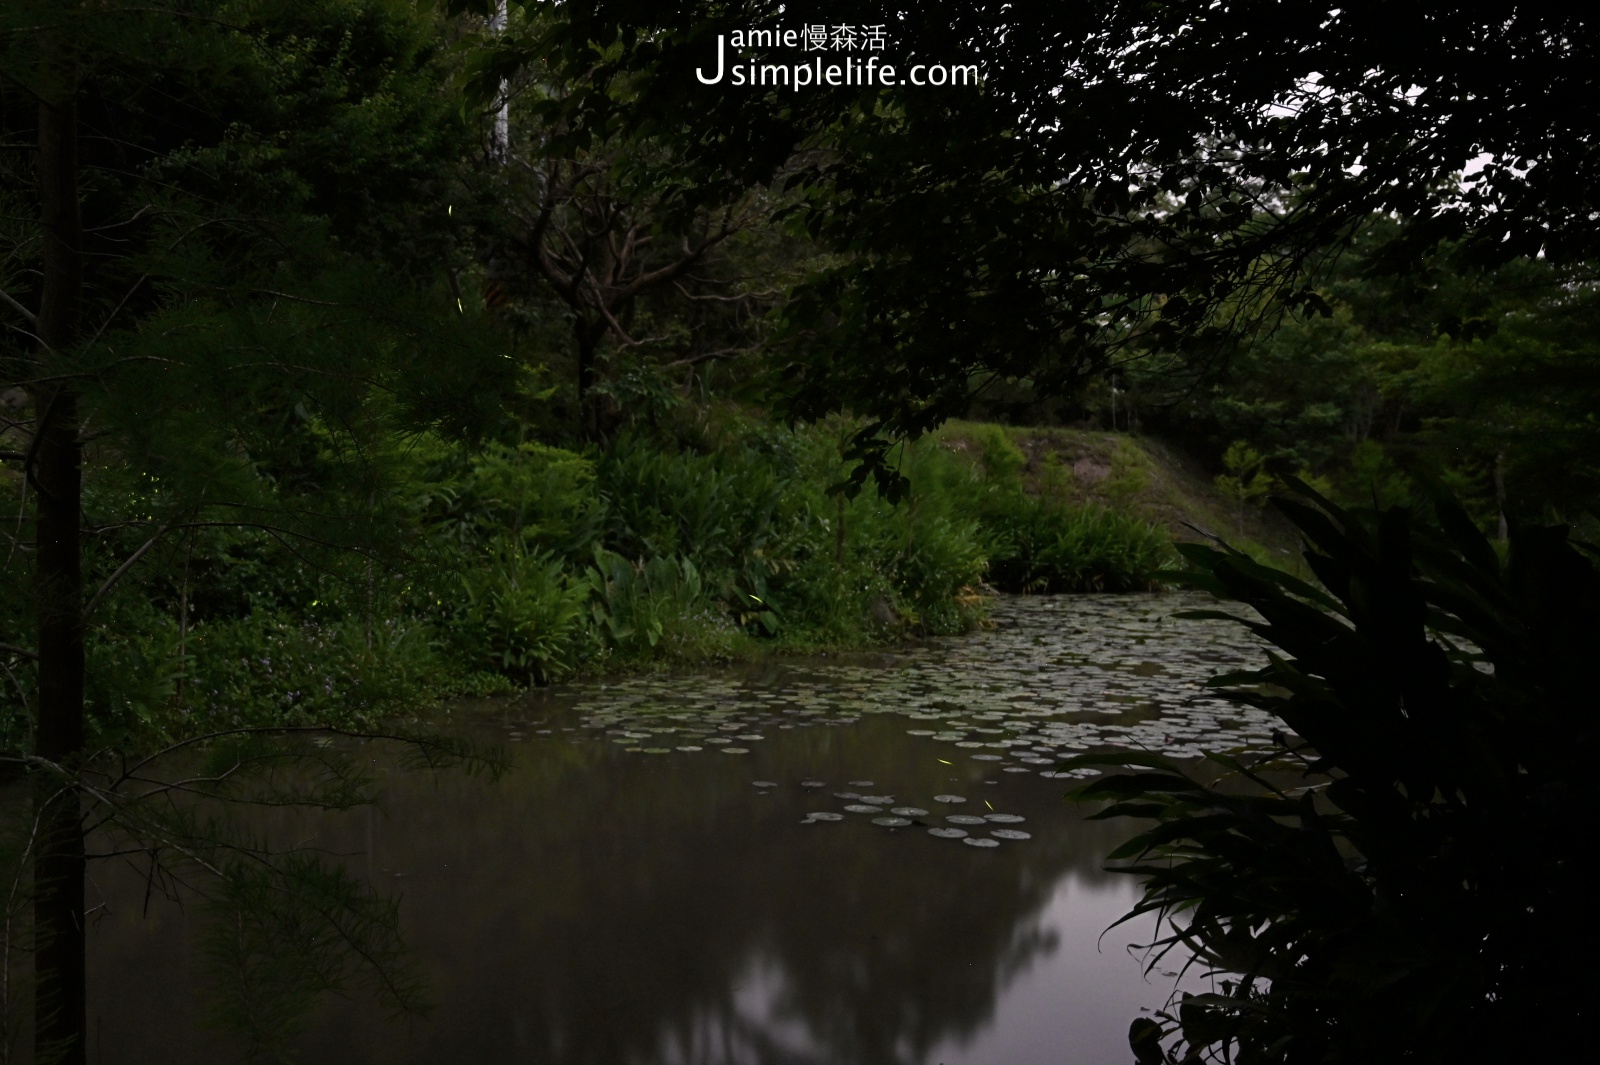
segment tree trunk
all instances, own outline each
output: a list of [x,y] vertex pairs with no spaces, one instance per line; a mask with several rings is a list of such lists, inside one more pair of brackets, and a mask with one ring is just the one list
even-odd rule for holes
[[[35,751],[40,758],[73,771],[84,740],[84,634],[81,559],[81,454],[77,393],[69,380],[43,380],[33,386],[37,417],[31,478],[36,494],[36,584],[38,631],[38,698]],[[36,1059],[79,1065],[85,1061],[84,850],[79,795],[70,779],[39,769],[32,788],[39,831],[35,864],[36,1000]],[[37,179],[42,227],[42,284],[37,322],[42,380],[61,372],[58,357],[75,342],[83,271],[82,226],[79,211],[74,64],[56,42],[48,42],[42,67]]]
[[[509,161],[509,83],[505,80],[501,80],[489,141],[489,157],[492,164],[498,167],[504,167]],[[496,36],[503,35],[508,23],[508,0],[496,0],[493,14],[489,17],[488,28]]]
[[1506,511],[1506,495],[1504,478],[1505,458],[1505,449],[1500,449],[1496,455],[1493,470],[1493,479],[1498,516],[1497,537],[1502,543],[1508,539],[1508,521]]
[[580,437],[586,443],[602,443],[605,437],[605,420],[602,405],[603,397],[595,391],[601,380],[598,359],[599,347],[606,333],[605,322],[586,322],[580,313],[574,321],[574,335],[577,347],[577,376]]

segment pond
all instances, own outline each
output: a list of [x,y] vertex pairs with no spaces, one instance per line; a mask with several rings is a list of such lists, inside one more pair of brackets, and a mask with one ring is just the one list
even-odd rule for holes
[[[1129,944],[1148,938],[1149,924],[1105,930],[1134,903],[1137,883],[1101,868],[1104,855],[1129,834],[1129,823],[1089,821],[1061,796],[1078,781],[1054,773],[1059,757],[1113,745],[1165,750],[1178,756],[1268,742],[1270,720],[1224,703],[1203,687],[1212,672],[1261,662],[1260,646],[1237,624],[1170,618],[1173,611],[1205,604],[1193,596],[1005,597],[990,630],[891,653],[771,662],[758,667],[585,683],[455,710],[456,728],[508,741],[516,758],[500,781],[387,769],[382,807],[316,817],[316,841],[401,895],[405,934],[428,970],[433,1013],[397,1020],[357,995],[320,1005],[299,1045],[303,1062],[789,1065],[1055,1065],[1125,1061],[1128,1022],[1166,1002],[1174,983],[1170,960],[1149,973]],[[108,905],[91,933],[91,1061],[225,1061],[231,1044],[202,1030],[203,997],[192,990],[184,913],[158,899],[145,914],[143,883],[124,873],[99,883]]]

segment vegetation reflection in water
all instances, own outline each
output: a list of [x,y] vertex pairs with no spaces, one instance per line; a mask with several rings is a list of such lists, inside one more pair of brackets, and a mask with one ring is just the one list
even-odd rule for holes
[[[1260,654],[1223,625],[1160,620],[1191,598],[1004,600],[993,632],[876,660],[774,665],[765,677],[703,674],[571,687],[485,707],[475,721],[522,736],[516,768],[499,782],[389,774],[383,810],[323,816],[312,826],[319,845],[353,857],[354,870],[403,890],[406,934],[433,975],[436,1012],[401,1024],[358,1002],[330,1002],[300,1044],[302,1061],[640,1063],[925,1065],[988,1062],[1035,1065],[1122,1060],[1129,1017],[1164,1002],[1170,984],[1144,980],[1116,937],[1099,935],[1132,905],[1135,885],[1100,868],[1127,829],[1084,818],[1030,762],[1061,728],[1084,746],[1167,737],[1170,747],[1248,742],[1265,731],[1219,704],[1201,687],[1209,673]],[[97,931],[95,979],[103,991],[104,1061],[208,1062],[228,1053],[216,1042],[177,1043],[201,1007],[148,973],[184,971],[182,915],[158,905],[143,919],[144,881],[105,885],[111,904]],[[764,736],[741,758],[713,757],[716,746],[652,757],[607,732]],[[947,732],[1013,742],[998,761],[974,760],[950,741],[908,734],[906,717],[938,708]],[[307,824],[287,817],[263,828],[286,838],[306,839]]]

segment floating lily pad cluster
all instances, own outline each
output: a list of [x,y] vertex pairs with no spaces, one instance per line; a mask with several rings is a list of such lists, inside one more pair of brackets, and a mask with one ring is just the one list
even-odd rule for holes
[[[1001,771],[1055,777],[1058,760],[1088,751],[1115,748],[1147,749],[1179,758],[1269,743],[1274,721],[1262,712],[1228,703],[1205,686],[1214,673],[1262,665],[1263,648],[1244,627],[1226,622],[1173,618],[1176,611],[1216,606],[1198,594],[1002,597],[993,611],[994,629],[936,641],[871,662],[813,663],[784,670],[776,684],[733,673],[705,675],[687,685],[682,678],[643,677],[578,689],[582,727],[600,731],[626,751],[643,754],[751,753],[775,730],[849,725],[871,713],[909,717],[909,733],[948,746],[951,758],[993,763]],[[1092,775],[1094,770],[1077,770],[1065,775]]]
[[[998,824],[1011,825],[1025,821],[1021,815],[993,812],[981,815],[969,814],[932,814],[927,808],[895,804],[894,796],[864,795],[851,791],[832,792],[834,798],[845,802],[841,813],[830,810],[818,810],[807,813],[801,824],[810,824],[845,821],[847,814],[868,815],[872,824],[891,829],[919,827],[935,838],[961,839],[969,845],[986,848],[999,846],[1000,841],[1021,842],[1032,838],[1030,833],[1012,828],[994,828]],[[933,803],[959,807],[967,801],[965,797],[951,794],[933,796]],[[772,781],[755,781],[753,785],[763,789],[775,786]],[[806,781],[806,785],[826,786],[817,781]],[[975,835],[980,831],[988,831],[988,836]],[[870,786],[871,782],[851,782]]]

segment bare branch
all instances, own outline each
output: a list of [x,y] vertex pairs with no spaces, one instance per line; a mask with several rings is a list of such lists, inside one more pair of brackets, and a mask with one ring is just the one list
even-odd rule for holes
[[[684,287],[682,283],[674,280],[674,286],[686,300],[698,302],[720,302],[735,303],[778,298],[782,294],[777,290],[768,290],[760,292],[749,292],[728,296],[709,294],[692,294]],[[705,283],[719,283],[709,279],[695,278]]]
[[750,353],[755,349],[748,347],[729,347],[681,359],[665,364],[666,369],[693,366],[715,359],[732,357]]
[[280,291],[263,289],[250,289],[252,295],[265,295],[285,299],[290,301],[319,306],[341,308],[350,306],[348,304],[319,300]]
[[155,544],[172,526],[173,522],[167,522],[160,526],[152,536],[126,559],[107,579],[100,587],[83,610],[84,617],[89,616],[98,604],[115,585]]
[[0,289],[0,300],[7,304],[19,313],[31,324],[37,327],[37,316],[22,304],[2,289]]

